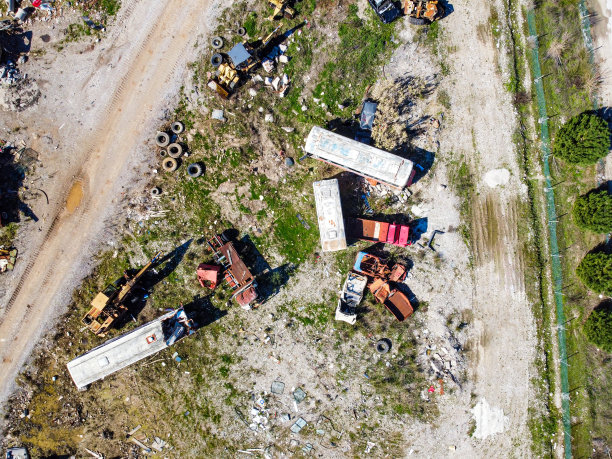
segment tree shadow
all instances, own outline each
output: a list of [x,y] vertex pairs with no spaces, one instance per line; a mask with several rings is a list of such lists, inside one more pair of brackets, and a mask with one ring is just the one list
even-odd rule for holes
[[[0,153],[0,227],[9,223],[18,223],[21,221],[20,212],[27,218],[38,221],[38,218],[28,205],[20,199],[19,190],[23,187],[29,189],[24,184],[25,178],[28,171],[38,163],[38,153],[34,150],[27,148],[18,150],[11,147],[6,147]],[[33,188],[29,191],[38,192],[43,191]]]
[[22,54],[30,52],[33,34],[32,31],[28,31],[24,32],[19,29],[18,28],[17,33],[4,34],[2,38],[2,49],[5,54],[4,55],[7,60],[15,60]]
[[610,141],[612,145],[612,107],[603,107],[595,111],[591,112],[592,113],[596,114],[602,118],[608,123],[608,127],[610,131]]

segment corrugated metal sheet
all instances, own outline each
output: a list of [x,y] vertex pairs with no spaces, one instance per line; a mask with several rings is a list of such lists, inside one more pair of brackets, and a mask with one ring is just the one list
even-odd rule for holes
[[414,175],[414,164],[409,160],[318,127],[313,127],[306,141],[305,151],[315,158],[330,163],[347,170],[395,188],[402,189],[409,185]]
[[343,250],[347,247],[345,231],[338,183],[337,179],[333,179],[314,182],[313,184],[320,234],[322,250],[324,252]]

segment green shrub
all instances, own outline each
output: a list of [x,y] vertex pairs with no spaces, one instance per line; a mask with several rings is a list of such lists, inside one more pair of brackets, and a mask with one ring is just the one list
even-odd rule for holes
[[612,352],[612,308],[600,306],[594,310],[588,318],[583,329],[586,336],[591,342],[600,348],[608,352]]
[[588,288],[598,293],[604,293],[610,297],[612,294],[612,255],[601,252],[591,253],[586,255],[578,266],[576,272],[578,276]]
[[583,229],[587,229],[597,233],[607,233],[612,231],[612,196],[605,190],[603,191],[592,191],[585,195],[578,197],[573,208],[573,216],[574,220],[579,227]]
[[554,154],[570,163],[575,164],[587,165],[592,164],[607,155],[610,148],[610,131],[606,121],[597,115],[589,113],[583,113],[572,118],[561,127],[555,141],[554,148]]

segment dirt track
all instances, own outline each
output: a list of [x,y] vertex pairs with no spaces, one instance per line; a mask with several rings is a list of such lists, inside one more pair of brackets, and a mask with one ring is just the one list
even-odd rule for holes
[[[61,154],[40,146],[44,166],[51,172],[45,186],[52,200],[39,222],[39,234],[29,235],[28,248],[22,252],[20,280],[13,292],[8,289],[3,302],[6,307],[0,327],[0,354],[2,361],[0,376],[0,400],[4,400],[13,385],[14,378],[40,336],[47,331],[46,323],[53,318],[84,274],[90,256],[94,251],[106,218],[111,216],[124,188],[131,188],[137,179],[139,159],[151,156],[143,145],[151,136],[163,110],[176,95],[186,64],[195,57],[194,43],[206,30],[206,24],[215,15],[205,12],[210,2],[193,0],[171,0],[167,2],[126,1],[116,22],[120,25],[91,52],[68,54],[59,79],[42,71],[38,76],[49,97],[31,114],[26,113],[4,124],[21,123],[32,127],[34,140],[47,133],[53,133],[61,148]],[[82,183],[83,195],[81,200],[72,195],[76,209],[71,214],[65,201],[76,182]],[[72,100],[78,93],[78,100]]]

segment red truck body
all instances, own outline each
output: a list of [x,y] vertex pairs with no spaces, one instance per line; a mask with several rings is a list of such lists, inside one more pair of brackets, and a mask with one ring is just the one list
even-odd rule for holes
[[413,245],[410,236],[410,230],[409,226],[399,224],[382,222],[357,218],[346,218],[345,229],[348,235],[353,238],[373,242],[379,242],[391,244],[402,247]]

